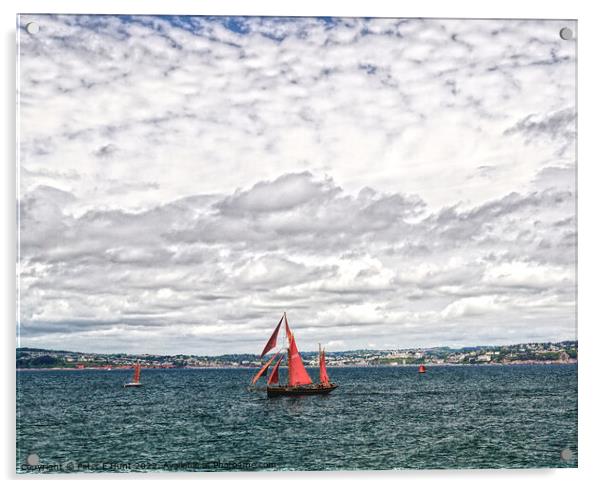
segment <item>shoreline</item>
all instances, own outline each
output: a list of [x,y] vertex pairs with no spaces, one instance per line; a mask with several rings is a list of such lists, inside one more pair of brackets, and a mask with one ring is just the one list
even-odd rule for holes
[[[444,367],[478,367],[483,366],[487,367],[502,366],[536,366],[559,365],[578,365],[578,360],[572,360],[568,361],[521,361],[506,363],[487,363],[469,364],[447,363],[423,363],[425,367],[429,368]],[[104,371],[108,372],[119,371],[131,371],[132,367],[118,367],[109,369],[101,367],[90,367],[88,368],[16,368],[16,372],[20,372],[33,371],[37,372],[44,371]],[[171,367],[167,368],[147,367],[142,366],[142,369],[147,370],[209,370],[232,369],[255,370],[259,366],[206,366],[184,367]],[[328,369],[347,368],[418,368],[419,364],[399,365],[375,364],[377,365],[329,365]],[[310,368],[317,368],[317,366],[307,366]]]

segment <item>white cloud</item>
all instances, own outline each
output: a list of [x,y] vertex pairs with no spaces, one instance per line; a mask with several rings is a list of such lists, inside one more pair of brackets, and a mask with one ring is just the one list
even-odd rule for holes
[[20,35],[20,211],[23,344],[91,349],[186,352],[254,351],[284,308],[290,311],[303,347],[330,341],[332,347],[397,346],[567,338],[574,331],[575,201],[575,43],[560,41],[557,21],[338,19],[201,18],[50,16],[36,16],[43,25],[40,36]]
[[514,261],[502,263],[497,265],[487,267],[484,274],[483,279],[485,283],[504,286],[514,286],[537,287],[544,289],[549,289],[555,286],[564,285],[573,285],[575,278],[575,271],[572,267],[554,266],[548,266],[527,262]]
[[442,315],[444,319],[451,318],[456,318],[468,316],[485,315],[499,312],[503,310],[503,305],[496,296],[488,296],[483,296],[464,298],[458,300],[449,305],[443,310]]

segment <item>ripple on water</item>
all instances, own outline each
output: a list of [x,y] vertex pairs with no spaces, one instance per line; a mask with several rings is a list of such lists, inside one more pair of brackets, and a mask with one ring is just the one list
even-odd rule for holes
[[[128,371],[51,371],[18,373],[17,470],[31,453],[38,454],[43,465],[75,461],[88,471],[103,463],[112,471],[150,471],[164,469],[165,463],[197,463],[196,467],[181,469],[226,470],[288,470],[564,467],[577,465],[577,366],[544,365],[501,367],[430,367],[426,375],[419,375],[414,368],[333,368],[331,375],[342,386],[329,396],[267,399],[264,392],[248,391],[249,370],[151,370],[143,372],[144,388],[124,389],[122,385],[129,377]],[[570,448],[574,457],[568,461],[561,460],[560,450]]]

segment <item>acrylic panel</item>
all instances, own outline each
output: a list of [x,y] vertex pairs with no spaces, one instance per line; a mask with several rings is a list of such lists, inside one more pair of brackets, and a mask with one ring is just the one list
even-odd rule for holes
[[577,21],[563,20],[53,15],[23,14],[17,18],[17,194],[18,198],[16,471],[25,474],[60,472],[277,471],[577,467],[576,201],[576,95]]

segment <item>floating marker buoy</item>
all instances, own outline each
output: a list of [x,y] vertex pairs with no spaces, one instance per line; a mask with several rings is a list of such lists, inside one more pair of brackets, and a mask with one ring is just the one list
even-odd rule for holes
[[418,369],[418,372],[421,373],[426,373],[426,369],[424,365],[420,365]]

